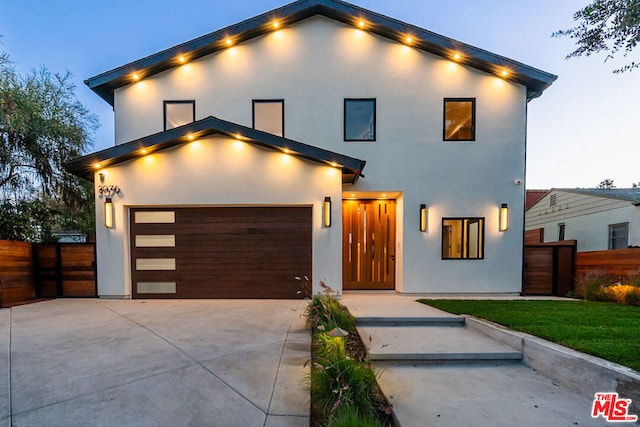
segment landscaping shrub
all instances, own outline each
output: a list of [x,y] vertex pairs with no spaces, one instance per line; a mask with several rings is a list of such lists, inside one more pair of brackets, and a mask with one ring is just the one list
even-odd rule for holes
[[[386,404],[378,389],[376,373],[367,360],[354,351],[354,342],[361,346],[355,327],[355,320],[349,312],[333,295],[333,290],[321,282],[324,293],[313,297],[307,309],[306,315],[313,332],[313,354],[310,372],[306,380],[311,392],[312,409],[317,419],[312,418],[313,425],[337,427],[344,426],[378,426],[391,425],[381,420],[388,418],[392,408]],[[332,337],[327,333],[335,328],[340,328],[350,333],[349,337]],[[345,345],[345,339],[349,339],[349,346]]]
[[612,281],[611,277],[605,274],[597,273],[587,275],[587,276],[580,280],[580,284],[582,295],[586,300],[597,301],[612,302],[616,299],[613,297],[604,290],[611,285]]
[[347,331],[355,331],[355,321],[353,317],[345,307],[341,305],[337,299],[332,295],[334,291],[328,286],[322,282],[319,283],[324,288],[324,293],[313,297],[307,309],[307,317],[310,324],[313,328],[314,332],[318,330],[323,331],[329,331],[334,328],[338,327]]

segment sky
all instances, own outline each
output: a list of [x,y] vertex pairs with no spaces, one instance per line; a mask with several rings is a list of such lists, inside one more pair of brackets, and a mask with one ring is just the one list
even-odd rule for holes
[[[640,181],[640,139],[638,129],[640,122],[640,70],[614,75],[612,70],[633,59],[638,63],[640,48],[626,59],[604,62],[603,56],[565,60],[565,55],[574,49],[573,41],[567,38],[551,38],[552,32],[573,26],[573,13],[586,5],[591,0],[539,0],[535,2],[516,0],[351,0],[354,4],[521,62],[559,76],[558,80],[538,98],[528,104],[526,187],[530,189],[593,187],[606,178],[614,180],[616,187],[625,188]],[[53,72],[71,71],[77,88],[75,96],[99,118],[101,126],[95,134],[94,150],[108,148],[114,144],[113,112],[110,106],[83,83],[87,78],[286,4],[287,0],[235,0],[227,3],[217,0],[148,1],[114,0],[97,2],[82,0],[0,0],[0,50],[8,53],[17,71],[24,73],[44,66]]]

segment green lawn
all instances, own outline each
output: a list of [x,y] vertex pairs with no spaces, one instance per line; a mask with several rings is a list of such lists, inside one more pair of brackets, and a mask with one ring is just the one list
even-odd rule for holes
[[626,366],[640,372],[640,307],[628,306],[611,303],[569,300],[565,301],[501,300],[430,300],[422,299],[418,301],[454,314],[467,314],[486,319],[513,329],[531,334]]

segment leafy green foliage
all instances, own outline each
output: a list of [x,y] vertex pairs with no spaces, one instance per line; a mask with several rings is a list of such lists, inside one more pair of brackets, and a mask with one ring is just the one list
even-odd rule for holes
[[535,335],[539,337],[627,366],[640,372],[640,307],[598,302],[570,300],[564,301],[501,300],[420,300],[418,301],[455,314],[468,314],[495,322],[510,328]]
[[[577,57],[606,52],[605,62],[615,57],[621,51],[625,57],[635,48],[640,40],[640,0],[595,0],[587,6],[573,14],[573,20],[579,24],[572,28],[555,32],[553,36],[566,36],[576,41],[577,48],[566,56],[568,58]],[[633,62],[613,71],[618,73],[638,68],[640,63]]]
[[75,97],[75,88],[69,72],[62,74],[51,73],[45,67],[23,76],[16,73],[6,53],[1,53],[0,58],[0,164],[0,239],[47,240],[55,229],[73,229],[89,232],[95,228],[93,186],[66,172],[62,166],[64,162],[84,153],[91,145],[91,137],[97,126],[97,119]]

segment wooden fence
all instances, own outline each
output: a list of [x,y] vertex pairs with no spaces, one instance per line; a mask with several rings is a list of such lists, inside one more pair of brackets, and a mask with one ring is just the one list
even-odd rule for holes
[[563,241],[524,246],[523,286],[522,293],[526,295],[550,295],[565,296],[574,289],[576,246],[577,241]]
[[627,249],[606,250],[600,251],[578,252],[576,260],[576,271],[577,277],[582,277],[592,273],[601,273],[615,275],[624,275],[636,273],[640,273],[640,248],[629,248]]
[[32,245],[29,243],[0,240],[0,307],[23,301],[27,301],[35,298],[35,290],[34,283]]
[[0,306],[4,306],[40,298],[73,297],[97,297],[95,243],[68,243],[34,244],[20,242],[0,241]]

